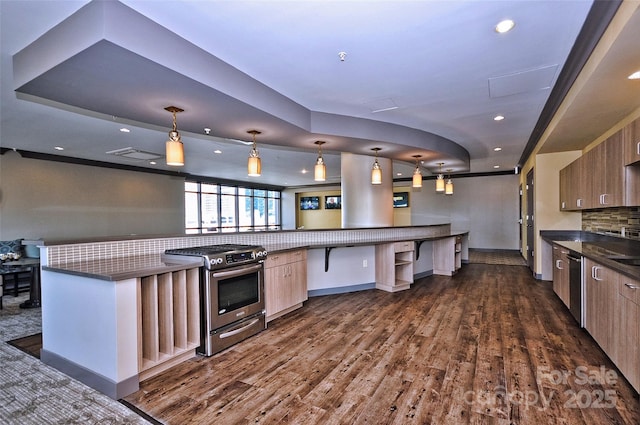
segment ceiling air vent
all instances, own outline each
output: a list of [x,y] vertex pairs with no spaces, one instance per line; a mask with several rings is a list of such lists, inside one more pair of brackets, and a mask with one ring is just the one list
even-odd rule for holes
[[106,152],[106,154],[118,156],[136,160],[151,160],[158,159],[163,157],[163,155],[155,153],[143,151],[132,147],[125,148],[114,150]]

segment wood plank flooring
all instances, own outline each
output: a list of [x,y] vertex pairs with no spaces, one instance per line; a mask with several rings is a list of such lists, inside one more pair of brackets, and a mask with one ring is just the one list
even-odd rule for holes
[[[375,290],[311,298],[303,308],[270,323],[266,331],[210,358],[196,357],[140,384],[142,389],[124,399],[162,423],[171,424],[492,424],[640,424],[640,405],[637,395],[587,333],[578,327],[566,308],[553,293],[550,282],[535,281],[527,267],[469,264],[453,277],[434,276],[418,280],[410,290],[392,294]],[[610,384],[596,379],[605,370],[618,376]]]

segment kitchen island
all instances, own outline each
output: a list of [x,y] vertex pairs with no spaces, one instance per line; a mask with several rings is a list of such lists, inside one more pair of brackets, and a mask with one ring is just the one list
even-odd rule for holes
[[[309,280],[322,287],[318,293],[350,291],[375,287],[375,256],[369,257],[377,245],[401,242],[414,242],[417,248],[416,275],[428,275],[433,267],[430,244],[434,241],[461,238],[459,249],[450,255],[462,262],[468,259],[467,232],[452,232],[449,224],[387,228],[341,229],[310,231],[286,231],[172,236],[157,238],[121,238],[117,240],[67,241],[44,241],[40,247],[42,263],[42,304],[43,336],[42,361],[49,364],[113,398],[121,398],[137,390],[139,382],[195,355],[199,332],[198,271],[202,264],[201,260],[176,264],[163,261],[160,255],[167,249],[228,243],[263,245],[271,254],[297,249],[303,249],[324,254],[308,258],[310,270],[325,270],[314,274]],[[336,283],[332,278],[332,272],[342,273],[345,267],[349,270],[346,280]],[[340,256],[330,255],[330,251],[340,248]],[[353,267],[358,264],[371,264],[371,267]]]

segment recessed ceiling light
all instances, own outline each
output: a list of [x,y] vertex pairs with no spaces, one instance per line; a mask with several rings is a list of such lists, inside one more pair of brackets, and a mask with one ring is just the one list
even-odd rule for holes
[[628,79],[634,80],[635,79],[640,79],[640,71],[637,71],[628,76]]
[[155,165],[158,163],[155,161],[150,161],[149,164],[151,165]]
[[215,152],[213,153],[217,154],[221,154],[222,152],[221,150],[217,149],[213,151]]
[[209,128],[204,128],[204,130],[205,134],[209,135],[211,131],[211,129]]
[[125,127],[121,128],[120,127],[119,131],[125,133],[130,133],[130,130],[127,128],[123,128]]
[[64,149],[64,148],[60,146],[57,146],[53,148],[56,150],[61,151],[65,150]]
[[495,31],[499,33],[505,33],[513,29],[515,25],[514,21],[510,19],[505,19],[497,24],[495,28]]
[[502,150],[502,148],[500,147],[495,147],[493,150],[496,152],[498,152]]
[[399,172],[398,171],[397,176],[402,176],[402,174],[403,173]]
[[498,115],[494,117],[495,122],[496,121],[500,121],[505,119],[505,117],[501,115]]
[[306,169],[302,169],[301,172],[302,174],[306,174],[308,171]]
[[496,169],[500,168],[500,166],[498,165],[494,165],[493,168]]

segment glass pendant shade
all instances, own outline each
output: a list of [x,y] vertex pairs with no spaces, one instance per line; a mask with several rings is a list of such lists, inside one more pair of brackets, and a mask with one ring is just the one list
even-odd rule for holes
[[453,195],[453,189],[454,191],[452,180],[449,178],[446,183],[445,188],[445,195]]
[[412,187],[415,188],[421,188],[422,186],[422,175],[419,169],[417,167],[413,174]]
[[252,148],[249,155],[247,168],[247,172],[249,177],[257,177],[261,176],[261,160],[258,153],[256,145],[256,141],[255,136],[262,132],[255,130],[251,130],[247,133],[252,134],[253,138],[253,143]]
[[377,161],[375,161],[373,169],[372,167],[371,178],[371,184],[378,185],[382,183],[382,171]]
[[183,109],[173,106],[165,107],[164,109],[172,113],[173,117],[172,129],[169,133],[169,139],[166,143],[166,164],[170,166],[184,166],[184,149],[180,134],[177,130],[177,121],[176,114],[183,111]]
[[376,157],[372,168],[371,175],[371,184],[376,185],[380,185],[382,182],[382,171],[377,157],[379,149],[381,148],[374,148],[372,149],[375,153]]
[[171,139],[166,142],[166,164],[172,166],[184,166],[184,153],[183,144],[178,136],[178,139]]
[[326,142],[320,141],[316,141],[315,144],[318,145],[318,156],[317,161],[314,168],[314,180],[321,182],[326,181],[326,166],[323,159],[322,155],[321,146]]
[[248,176],[253,177],[257,177],[261,176],[261,160],[256,151],[252,149],[252,150],[248,159]]
[[422,155],[415,155],[412,157],[416,158],[416,164],[412,180],[412,187],[415,188],[421,188],[422,186],[422,174],[419,167],[419,159]]
[[314,179],[315,181],[319,181],[321,182],[326,180],[326,165],[324,164],[323,160],[320,156],[316,163],[314,170]]
[[436,192],[444,192],[445,190],[445,181],[443,175],[438,175],[437,179],[436,180]]

